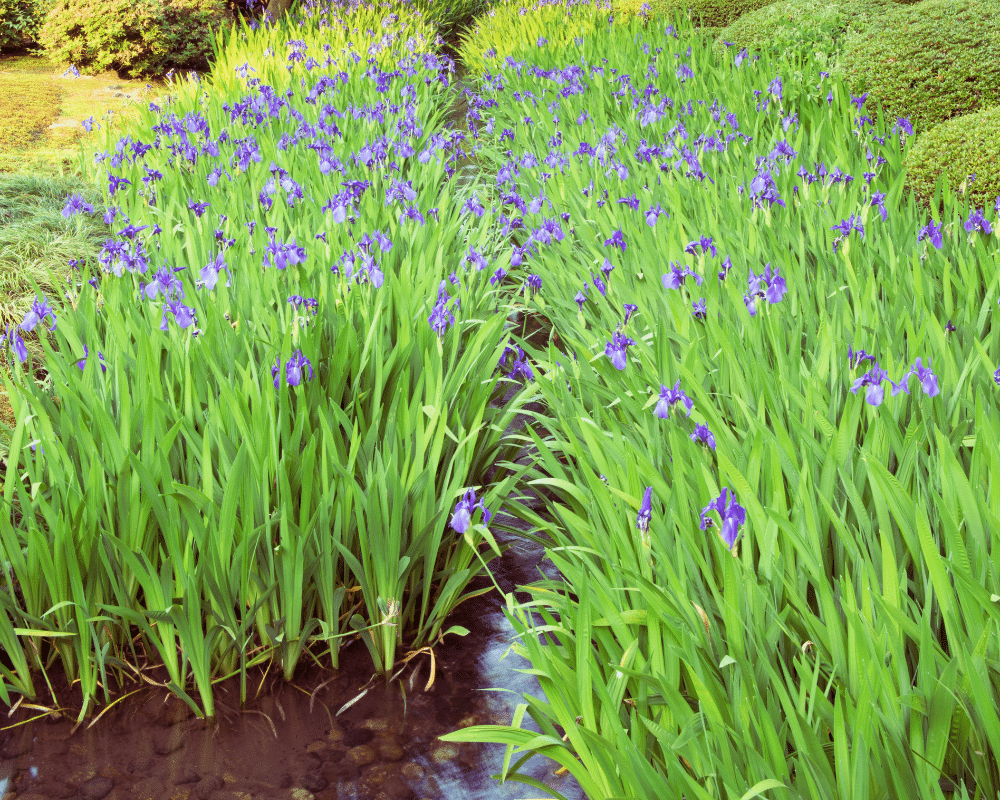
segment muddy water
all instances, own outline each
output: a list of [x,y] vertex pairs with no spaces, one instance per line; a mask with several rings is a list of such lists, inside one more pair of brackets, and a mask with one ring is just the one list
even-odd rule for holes
[[[187,707],[161,689],[147,688],[116,705],[89,729],[83,724],[74,734],[72,720],[38,720],[0,733],[0,796],[6,800],[78,799],[83,800],[399,800],[485,800],[541,796],[540,791],[515,782],[501,784],[489,777],[501,770],[503,746],[442,743],[439,735],[473,724],[508,723],[522,693],[541,695],[534,678],[515,671],[530,665],[512,653],[503,658],[514,635],[501,610],[503,601],[496,590],[463,603],[448,622],[471,629],[467,637],[451,636],[435,649],[435,680],[426,692],[431,660],[424,654],[412,660],[400,680],[387,687],[381,679],[372,680],[371,661],[360,641],[342,650],[342,668],[337,674],[314,667],[287,684],[276,674],[264,678],[261,694],[237,714],[238,686],[233,680],[217,686],[218,719],[212,726],[194,717]],[[555,574],[539,546],[517,539],[509,551],[490,566],[504,592],[539,578],[539,569],[552,578]],[[571,775],[555,775],[555,763],[539,757],[524,770],[572,800],[584,799]],[[20,709],[1,728],[39,713]],[[368,693],[338,716],[338,710],[368,685]],[[260,673],[248,683],[251,696],[263,677]],[[511,692],[482,691],[495,686]]]

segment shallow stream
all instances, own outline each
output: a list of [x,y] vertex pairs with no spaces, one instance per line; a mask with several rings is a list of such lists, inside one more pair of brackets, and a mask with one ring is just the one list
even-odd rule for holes
[[[194,717],[189,708],[164,690],[151,687],[120,702],[88,729],[86,722],[73,734],[74,720],[45,718],[0,732],[0,796],[6,800],[332,800],[480,800],[539,797],[540,791],[514,781],[501,784],[489,776],[500,772],[504,748],[498,745],[453,744],[437,741],[438,736],[471,724],[508,724],[522,693],[541,695],[534,677],[515,671],[530,664],[507,650],[515,635],[502,612],[502,599],[495,589],[460,606],[445,625],[458,624],[471,630],[467,637],[450,636],[435,648],[434,684],[425,692],[432,663],[427,655],[416,656],[392,685],[373,677],[370,656],[359,641],[343,649],[339,673],[318,669],[302,670],[290,684],[274,673],[265,679],[259,699],[249,700],[243,714],[237,713],[238,687],[235,678],[216,687],[219,718],[211,725]],[[519,539],[490,567],[504,592],[539,578],[538,565],[551,578],[556,574],[540,546]],[[570,800],[584,800],[572,776],[555,774],[556,763],[538,758],[526,764],[525,773],[549,785]],[[22,707],[1,728],[38,714]],[[337,711],[368,685],[368,693],[338,716]],[[247,685],[254,696],[260,675]],[[483,577],[469,588],[489,584]]]

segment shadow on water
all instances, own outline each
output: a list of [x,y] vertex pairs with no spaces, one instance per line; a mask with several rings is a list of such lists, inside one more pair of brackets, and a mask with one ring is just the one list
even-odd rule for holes
[[[370,656],[359,641],[342,650],[342,668],[336,673],[314,667],[301,670],[290,684],[275,675],[258,674],[248,685],[249,700],[244,714],[237,713],[239,687],[234,678],[215,687],[219,716],[214,725],[194,717],[185,705],[162,689],[148,687],[116,704],[90,729],[83,725],[73,734],[73,720],[43,718],[0,732],[0,796],[7,800],[300,800],[393,800],[446,799],[479,800],[537,797],[541,792],[515,782],[500,783],[489,776],[501,771],[503,746],[438,742],[437,737],[461,727],[480,724],[508,724],[522,693],[541,695],[534,677],[514,671],[530,664],[507,650],[515,635],[502,612],[503,598],[495,590],[462,604],[448,621],[470,629],[468,637],[451,636],[434,649],[434,681],[427,690],[432,660],[425,654],[413,658],[399,680],[389,685],[373,677]],[[504,592],[539,578],[539,564],[548,578],[557,576],[539,545],[510,537],[511,548],[490,567]],[[523,770],[572,800],[584,800],[572,775],[555,775],[556,763],[536,757]],[[38,714],[23,707],[4,723],[8,726]],[[368,692],[338,716],[337,711],[368,685]],[[487,585],[489,579],[481,578],[471,588]]]

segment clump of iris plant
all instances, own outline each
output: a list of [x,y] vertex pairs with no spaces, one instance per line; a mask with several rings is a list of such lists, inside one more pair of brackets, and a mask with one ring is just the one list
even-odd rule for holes
[[665,288],[673,290],[678,289],[683,286],[687,277],[693,277],[697,285],[700,286],[703,280],[700,275],[688,269],[686,265],[682,266],[679,262],[675,261],[671,263],[671,270],[662,276],[662,282]]
[[720,534],[731,552],[740,534],[740,528],[746,521],[746,510],[735,501],[735,495],[725,486],[719,496],[705,507],[701,512],[700,529],[705,531],[716,523],[710,514],[713,510],[718,513],[721,525]]
[[762,298],[766,299],[768,303],[773,304],[780,302],[787,291],[787,287],[784,278],[780,276],[778,268],[772,269],[769,262],[761,274],[757,276],[751,269],[748,284],[749,292],[744,297],[744,302],[751,316],[755,316],[757,312],[757,299]]
[[[866,402],[877,408],[884,400],[884,381],[889,380],[887,372],[881,368],[873,356],[863,350],[855,351],[848,347],[849,368],[854,369],[866,361],[870,361],[871,365],[867,372],[855,379],[850,392],[855,394],[864,388]],[[931,369],[930,360],[925,367],[918,356],[910,368],[902,376],[898,382],[890,381],[892,387],[891,396],[894,397],[901,392],[910,393],[906,383],[912,375],[916,375],[924,392],[930,397],[936,397],[940,392],[937,377]]]
[[[455,318],[449,306],[451,298],[447,291],[447,282],[443,279],[439,285],[437,301],[428,319],[431,328],[439,337],[443,336],[448,327],[455,323]],[[459,298],[454,299],[454,311],[459,309]]]
[[54,311],[45,297],[36,297],[29,310],[25,315],[19,326],[8,326],[3,338],[4,345],[12,351],[20,363],[25,363],[28,358],[28,352],[24,341],[19,332],[30,332],[49,318],[52,323],[48,330],[54,330],[56,326],[56,319]]

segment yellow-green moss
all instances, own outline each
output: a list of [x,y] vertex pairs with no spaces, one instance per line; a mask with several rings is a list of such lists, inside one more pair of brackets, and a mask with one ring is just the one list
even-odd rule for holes
[[0,81],[0,150],[15,148],[29,148],[43,139],[45,130],[59,115],[60,93],[58,87],[50,82],[41,82],[30,77],[4,77]]
[[[907,175],[907,185],[923,205],[929,206],[938,180],[945,175],[953,191],[966,184],[966,194],[975,206],[992,208],[1000,190],[1000,105],[978,112],[957,117],[931,128],[918,136],[915,143],[907,153],[904,164]],[[975,174],[976,178],[970,185],[966,183],[969,176]]]
[[1000,102],[1000,0],[925,0],[914,5],[898,7],[893,13],[874,21],[862,32],[845,34],[840,55],[841,73],[854,93],[870,92],[867,108],[880,108],[889,114],[909,118],[918,131],[959,115],[982,109]]

